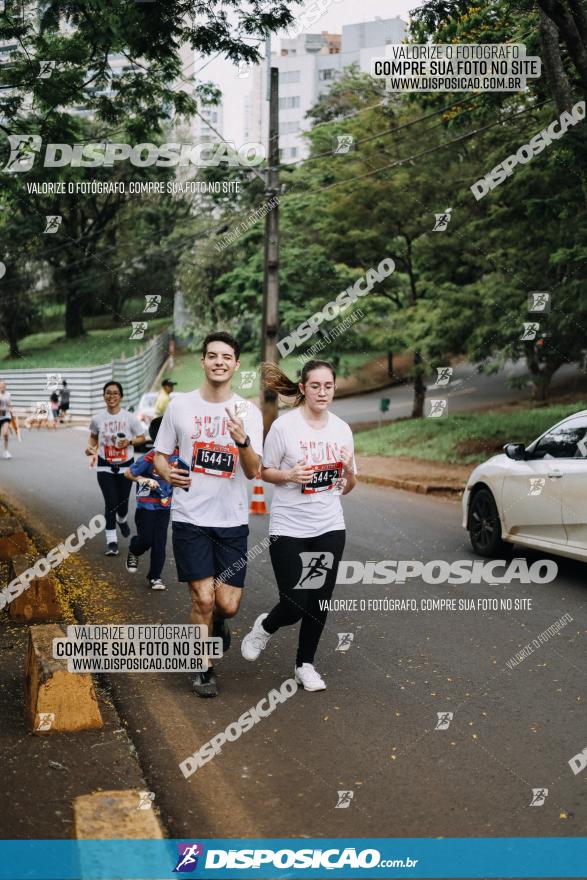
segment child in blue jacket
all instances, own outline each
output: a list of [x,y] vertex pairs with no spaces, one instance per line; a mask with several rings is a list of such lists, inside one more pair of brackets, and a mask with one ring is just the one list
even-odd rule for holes
[[[166,587],[161,578],[166,556],[167,534],[172,503],[173,488],[171,484],[163,480],[154,469],[153,461],[156,450],[152,449],[136,461],[125,472],[125,477],[137,484],[135,522],[137,533],[130,541],[126,565],[128,572],[136,573],[140,556],[150,549],[150,564],[147,576],[152,590],[165,590]],[[151,439],[155,440],[162,418],[155,418],[150,422],[149,431]],[[177,462],[177,456],[170,456],[170,466]]]

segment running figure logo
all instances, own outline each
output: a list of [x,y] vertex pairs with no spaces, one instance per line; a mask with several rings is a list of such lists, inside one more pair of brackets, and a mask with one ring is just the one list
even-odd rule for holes
[[337,792],[338,796],[338,801],[335,808],[348,808],[354,796],[354,792],[351,790],[340,790]]
[[139,802],[137,806],[137,810],[147,810],[151,809],[153,802],[155,798],[155,793],[148,791],[139,791]]
[[544,291],[533,291],[528,294],[528,311],[546,313],[550,312],[550,302],[551,296],[550,292]]
[[2,170],[6,172],[21,173],[29,171],[34,166],[35,155],[40,149],[42,145],[42,138],[38,135],[9,135],[8,139],[11,150],[10,155],[6,164]]
[[57,232],[61,224],[62,220],[62,215],[47,215],[45,219],[46,219],[46,226],[43,233],[49,234],[53,234]]
[[53,391],[57,389],[62,382],[62,374],[46,374],[47,378],[46,385],[46,391]]
[[40,69],[37,79],[47,79],[51,77],[52,73],[56,66],[56,62],[52,60],[46,60],[40,62]]
[[199,857],[203,855],[203,845],[199,843],[187,844],[182,843],[177,845],[179,855],[177,864],[172,871],[182,873],[193,872],[197,866]]
[[530,478],[530,488],[527,495],[532,496],[541,495],[541,494],[546,482],[546,479],[541,477],[537,477],[533,478]]
[[346,154],[355,149],[354,140],[354,135],[338,135],[333,138],[333,150],[334,154]]
[[520,337],[520,341],[530,341],[535,339],[540,326],[539,323],[533,322],[523,322],[524,329]]
[[131,334],[129,338],[132,340],[143,339],[145,332],[148,327],[148,322],[132,322],[132,329]]
[[445,231],[447,228],[451,219],[452,208],[448,208],[445,212],[439,214],[435,213],[435,224],[432,231]]
[[299,580],[294,589],[319,589],[324,585],[328,571],[333,568],[334,557],[332,552],[315,553],[309,552],[302,552],[299,554],[302,565],[302,572]]
[[35,731],[46,731],[50,730],[55,719],[55,713],[38,712],[39,721]]
[[441,386],[448,385],[452,376],[453,368],[449,366],[444,367],[437,367],[437,378],[434,384],[436,386]]
[[428,413],[428,417],[435,418],[441,417],[446,414],[447,410],[447,399],[430,399],[430,409]]
[[450,712],[438,712],[437,715],[438,720],[436,725],[435,730],[444,730],[448,729],[453,718],[454,713]]
[[548,788],[532,788],[532,798],[530,806],[542,806],[545,802],[545,800],[548,795]]
[[338,633],[338,644],[335,651],[345,652],[349,650],[352,643],[354,639],[354,633]]
[[145,300],[146,304],[143,313],[156,313],[162,298],[161,295],[145,295]]
[[241,379],[240,383],[238,387],[244,390],[252,388],[255,379],[258,373],[254,370],[245,370],[241,372]]

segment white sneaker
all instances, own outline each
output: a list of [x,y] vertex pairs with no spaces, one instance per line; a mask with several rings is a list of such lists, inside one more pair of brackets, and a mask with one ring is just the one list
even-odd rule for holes
[[150,585],[152,590],[161,591],[166,589],[165,585],[160,578],[155,579],[150,579]]
[[5,459],[11,459],[12,457],[11,453],[6,449],[3,453],[3,456],[1,456]]
[[325,683],[313,665],[305,662],[301,667],[295,667],[295,679],[297,683],[302,685],[305,690],[310,691],[317,691],[326,689],[326,685]]
[[265,612],[257,618],[252,629],[243,639],[241,646],[241,654],[246,660],[253,661],[257,659],[266,646],[271,635],[262,628],[261,623],[268,616]]

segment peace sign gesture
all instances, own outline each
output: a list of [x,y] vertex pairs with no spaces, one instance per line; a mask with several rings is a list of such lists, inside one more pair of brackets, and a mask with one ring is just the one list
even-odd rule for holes
[[239,415],[238,416],[236,405],[233,413],[228,406],[224,407],[228,417],[227,427],[231,437],[236,443],[245,443],[247,435],[243,420]]

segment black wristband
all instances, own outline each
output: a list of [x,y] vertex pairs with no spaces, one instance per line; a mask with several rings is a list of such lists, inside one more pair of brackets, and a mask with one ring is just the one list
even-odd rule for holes
[[242,443],[237,442],[239,441],[235,441],[236,446],[239,448],[245,448],[249,446],[250,446],[250,438],[248,434],[247,435],[244,442]]

